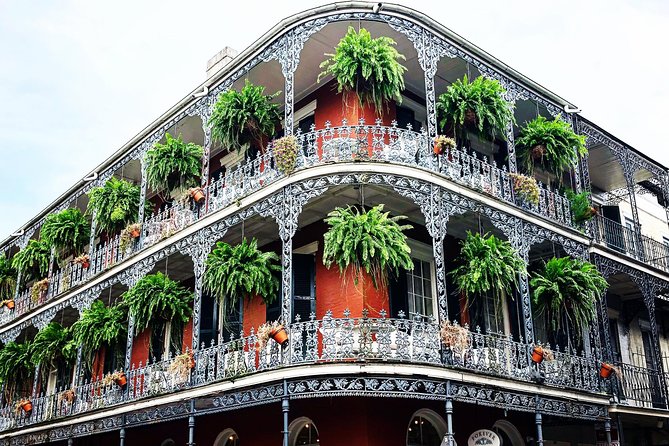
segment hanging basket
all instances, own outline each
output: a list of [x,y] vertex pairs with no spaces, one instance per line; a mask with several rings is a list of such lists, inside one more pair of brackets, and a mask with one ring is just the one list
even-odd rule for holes
[[542,144],[536,144],[531,150],[531,156],[533,160],[537,161],[541,159],[545,156],[546,152],[546,146]]
[[476,127],[477,123],[477,116],[474,110],[468,108],[465,112],[464,121],[465,125],[466,125],[470,127]]
[[270,332],[270,337],[276,342],[280,345],[283,346],[288,342],[288,335],[283,325],[280,325],[275,329]]
[[195,187],[197,188],[193,188],[190,190],[190,194],[192,198],[195,203],[200,204],[205,200],[205,195],[203,189],[200,187]]

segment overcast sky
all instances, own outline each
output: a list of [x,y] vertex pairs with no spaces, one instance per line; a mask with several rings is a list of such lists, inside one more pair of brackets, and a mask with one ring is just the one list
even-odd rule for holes
[[[117,0],[113,2],[0,0],[0,180],[3,192],[0,196],[0,240],[4,239],[205,79],[206,61],[226,45],[241,51],[284,17],[324,2],[311,1],[270,2],[255,0],[233,1],[165,1]],[[666,46],[669,42],[669,2],[665,0],[564,0],[558,3],[533,0],[424,1],[414,0],[404,3],[428,15],[522,73],[582,108],[584,115],[639,150],[669,165],[665,134],[669,96],[666,78],[669,68]]]

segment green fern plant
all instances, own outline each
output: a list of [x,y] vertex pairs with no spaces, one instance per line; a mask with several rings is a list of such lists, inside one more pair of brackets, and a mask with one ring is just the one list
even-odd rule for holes
[[343,208],[337,208],[329,213],[325,221],[330,226],[324,237],[323,263],[328,269],[335,263],[339,268],[340,272],[343,276],[351,268],[356,285],[363,270],[370,275],[375,288],[384,287],[387,283],[389,271],[398,274],[400,269],[413,270],[413,262],[410,255],[411,251],[404,231],[413,227],[409,225],[401,225],[397,223],[407,217],[401,216],[390,217],[389,212],[383,212],[384,205],[380,204],[366,211],[361,212],[356,208],[351,207]]
[[0,254],[0,304],[5,301],[14,299],[16,287],[17,272],[15,268],[13,268],[10,260],[4,254]]
[[220,94],[214,108],[212,115],[209,120],[211,127],[212,139],[221,143],[228,149],[247,152],[252,147],[263,153],[265,152],[264,141],[273,135],[282,118],[279,110],[279,106],[271,101],[281,92],[270,95],[264,95],[264,86],[257,86],[250,83],[247,79],[243,88],[239,92],[231,89]]
[[576,224],[581,224],[597,215],[597,211],[592,205],[590,199],[590,194],[588,191],[584,191],[577,193],[570,189],[566,189],[565,193],[570,202],[571,211],[573,215],[573,219]]
[[265,303],[270,304],[275,300],[279,287],[279,283],[276,273],[282,269],[278,264],[278,256],[273,252],[264,252],[257,247],[257,240],[253,239],[249,242],[244,238],[240,243],[234,246],[224,242],[218,242],[206,260],[206,269],[203,281],[203,288],[219,299],[223,312],[226,316],[236,309],[241,299],[249,299],[255,296],[261,297]]
[[[92,189],[89,195],[90,199],[87,210],[87,215],[95,215],[96,231],[98,234],[104,231],[111,235],[119,232],[129,224],[137,221],[138,217],[141,191],[140,186],[134,185],[130,182],[112,177],[102,186]],[[152,207],[151,203],[147,200],[145,203],[145,212],[150,214]]]
[[56,322],[51,322],[36,334],[30,346],[29,354],[32,365],[36,367],[41,366],[42,372],[46,374],[53,368],[57,366],[60,360],[69,365],[73,364],[76,358],[76,353],[77,347],[71,342],[72,336],[71,331],[60,324]]
[[134,319],[136,336],[147,328],[158,329],[163,326],[165,322],[170,321],[176,326],[183,326],[189,319],[192,313],[193,293],[176,281],[172,280],[161,272],[146,276],[139,280],[137,284],[123,294],[123,299]]
[[128,324],[127,315],[127,307],[123,302],[114,306],[106,306],[101,300],[96,300],[91,305],[71,327],[72,337],[72,343],[82,347],[82,362],[90,369],[96,354],[100,348],[105,347],[117,352],[119,358],[124,355]]
[[585,136],[575,134],[568,123],[563,121],[559,115],[552,120],[548,120],[541,115],[526,124],[521,130],[520,137],[516,139],[518,158],[526,173],[532,173],[537,164],[545,170],[556,175],[561,182],[562,173],[576,166],[579,158],[585,155],[587,151],[585,144]]
[[515,122],[513,111],[513,106],[504,99],[505,90],[498,81],[480,76],[470,83],[466,74],[462,79],[457,80],[447,88],[446,92],[440,95],[437,104],[438,111],[441,117],[440,124],[443,129],[451,125],[459,138],[464,138],[466,128],[475,129],[482,137],[493,138],[498,135],[506,140],[506,130],[508,123]]
[[553,330],[561,330],[566,321],[573,328],[578,339],[583,335],[596,320],[596,303],[608,287],[608,283],[592,263],[568,257],[553,258],[544,264],[543,268],[533,274],[530,282],[535,310],[549,321]]
[[4,383],[6,399],[11,400],[19,393],[25,392],[29,390],[32,383],[32,379],[34,371],[30,358],[30,342],[20,343],[12,341],[6,344],[0,351],[0,382]]
[[180,134],[176,139],[166,132],[165,143],[157,143],[146,153],[147,171],[147,183],[150,188],[160,193],[168,193],[179,190],[185,190],[199,185],[199,179],[202,167],[203,148],[197,144],[184,142]]
[[32,279],[37,279],[45,277],[48,273],[50,260],[51,250],[50,245],[43,240],[29,240],[27,246],[16,254],[12,259],[12,267],[22,274],[23,283]]
[[401,93],[405,88],[404,73],[407,69],[399,61],[407,59],[395,49],[396,42],[388,37],[372,38],[369,32],[363,28],[357,33],[354,28],[349,26],[347,34],[341,39],[337,46],[334,54],[324,54],[330,57],[320,64],[320,68],[325,70],[318,75],[318,82],[323,77],[330,74],[334,77],[338,84],[338,93],[355,93],[361,106],[368,104],[375,107],[377,114],[381,115],[384,104],[391,100],[401,103],[402,99]]
[[46,243],[56,248],[58,252],[59,258],[63,259],[69,255],[77,256],[88,246],[90,238],[90,224],[82,212],[76,208],[69,208],[57,213],[48,215],[41,229],[40,236]]
[[468,231],[465,240],[461,242],[461,250],[458,260],[459,266],[449,273],[453,277],[457,292],[463,294],[468,301],[473,296],[492,292],[495,297],[500,300],[506,295],[512,295],[513,287],[518,283],[518,274],[526,274],[526,267],[524,262],[510,243],[490,234],[482,235]]

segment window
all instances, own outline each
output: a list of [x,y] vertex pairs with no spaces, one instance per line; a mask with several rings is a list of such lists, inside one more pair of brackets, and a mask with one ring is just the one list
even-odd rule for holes
[[238,307],[228,312],[228,314],[224,314],[224,310],[222,306],[219,307],[220,332],[224,340],[228,340],[232,338],[238,339],[243,329],[243,311],[244,299],[240,299],[238,303]]
[[414,414],[407,429],[407,433],[406,442],[407,446],[440,446],[447,430],[444,420],[434,411],[427,409],[421,409]]
[[[292,258],[292,285],[293,291],[292,314],[293,322],[298,314],[300,317],[300,321],[308,321],[312,312],[316,312],[315,295],[315,254],[318,244],[313,245],[308,245],[302,248],[294,250]],[[266,307],[266,320],[271,321],[278,320],[281,316],[281,303],[282,299],[280,290],[279,295],[273,302]],[[313,251],[310,249],[314,246]]]
[[409,240],[414,266],[414,270],[400,273],[399,277],[391,277],[389,285],[391,317],[397,317],[401,311],[406,316],[412,318],[417,316],[430,317],[436,317],[437,312],[436,307],[437,303],[434,297],[436,293],[434,273],[434,266],[431,246],[413,240]]
[[240,446],[239,437],[233,429],[228,428],[221,432],[217,437],[214,443],[214,446]]
[[318,430],[313,422],[309,418],[301,417],[291,423],[289,427],[289,444],[292,446],[316,446],[320,445]]

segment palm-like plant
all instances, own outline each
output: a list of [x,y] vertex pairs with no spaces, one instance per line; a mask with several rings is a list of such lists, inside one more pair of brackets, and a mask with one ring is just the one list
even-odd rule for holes
[[[129,224],[137,221],[138,215],[141,191],[140,187],[129,182],[112,177],[103,186],[92,189],[89,195],[90,200],[88,205],[87,214],[95,216],[96,228],[97,233],[104,231],[110,234],[117,233]],[[146,210],[150,212],[151,204],[148,200],[145,204]]]
[[60,259],[68,255],[72,255],[76,256],[82,252],[88,244],[90,239],[90,224],[82,212],[76,208],[69,208],[57,213],[48,215],[41,229],[40,236],[45,242],[58,250]]
[[505,294],[510,295],[518,280],[518,274],[526,274],[526,267],[524,262],[510,243],[490,234],[482,235],[468,231],[465,240],[461,242],[461,251],[458,259],[459,265],[449,274],[453,277],[458,292],[463,294],[467,300],[472,296],[492,292],[497,299],[502,299]]
[[148,275],[138,281],[136,285],[123,294],[123,299],[128,306],[129,312],[133,316],[135,324],[135,336],[150,326],[155,330],[169,321],[176,325],[183,325],[188,321],[192,313],[193,293],[176,281],[172,280],[160,272]]
[[30,240],[25,248],[18,252],[12,259],[12,267],[22,274],[24,282],[31,279],[37,279],[45,277],[47,275],[49,268],[51,249],[49,244],[42,240]]
[[49,370],[57,366],[59,360],[63,360],[67,364],[71,365],[75,360],[77,347],[71,342],[72,336],[71,331],[60,324],[56,322],[51,322],[36,334],[30,346],[30,359],[33,366],[41,366],[43,373],[48,373]]
[[233,246],[224,242],[218,242],[206,261],[206,269],[203,281],[204,288],[218,298],[221,303],[224,314],[228,315],[237,308],[240,300],[259,296],[268,304],[274,301],[279,287],[279,282],[275,274],[281,267],[277,264],[278,256],[273,252],[264,252],[257,247],[257,240],[253,239],[249,242],[244,238],[238,245]]
[[530,284],[537,313],[544,314],[554,330],[560,330],[566,321],[576,332],[576,337],[580,337],[596,319],[596,303],[608,287],[608,283],[592,263],[567,257],[549,259],[541,270],[533,273]]
[[4,254],[0,254],[0,302],[13,299],[16,288],[16,283],[17,273],[16,269],[12,267],[11,262]]
[[82,347],[82,360],[90,368],[96,353],[103,346],[111,349],[121,356],[125,345],[128,324],[127,319],[127,307],[122,303],[115,306],[106,306],[101,300],[96,300],[92,304],[71,327],[72,335],[72,342],[76,345]]
[[216,103],[209,123],[212,129],[212,139],[219,142],[229,149],[238,151],[247,150],[251,147],[258,149],[263,154],[265,150],[264,140],[274,134],[277,126],[281,120],[279,106],[271,101],[281,92],[270,95],[264,95],[264,86],[256,86],[250,83],[247,79],[243,88],[239,92],[231,89],[220,94]]
[[578,159],[587,153],[584,136],[575,134],[568,123],[563,121],[559,115],[552,120],[548,120],[542,116],[526,123],[521,132],[521,136],[515,140],[518,148],[518,156],[521,164],[527,173],[532,173],[534,168],[537,163],[545,170],[556,175],[561,180],[564,171],[576,166]]
[[30,342],[18,343],[13,341],[6,344],[0,351],[0,380],[5,386],[5,397],[10,400],[19,392],[26,391],[30,386],[34,370],[30,358]]
[[324,237],[324,244],[323,263],[329,269],[333,263],[339,266],[340,273],[345,274],[350,267],[356,284],[363,271],[370,275],[375,289],[387,285],[389,270],[398,275],[400,269],[413,270],[413,262],[410,255],[411,250],[407,243],[407,238],[404,231],[413,227],[409,225],[400,225],[398,222],[407,217],[401,216],[390,217],[389,212],[383,212],[384,205],[380,204],[366,211],[361,212],[356,208],[351,207],[343,208],[337,208],[329,213],[325,221],[330,226]]
[[198,185],[202,166],[203,148],[197,144],[184,142],[180,134],[176,139],[166,132],[166,140],[165,144],[157,143],[146,153],[147,169],[147,182],[149,187],[158,192],[170,192],[178,190],[184,190]]
[[357,33],[353,27],[349,27],[346,35],[342,38],[337,46],[334,54],[325,54],[330,57],[319,65],[325,70],[317,76],[319,81],[324,76],[331,74],[337,80],[339,92],[356,93],[361,106],[368,104],[374,106],[378,114],[382,112],[384,104],[391,100],[401,103],[402,99],[401,94],[405,87],[404,80],[404,72],[406,68],[398,61],[407,59],[395,49],[396,42],[388,37],[372,38],[369,32],[363,28]]
[[450,125],[460,133],[459,138],[463,137],[465,127],[476,129],[481,136],[488,137],[500,136],[506,139],[505,130],[509,122],[516,122],[513,113],[513,105],[504,100],[505,90],[498,81],[480,76],[470,83],[466,74],[462,79],[457,80],[447,88],[447,91],[439,96],[437,106],[441,116],[440,123],[443,129]]

